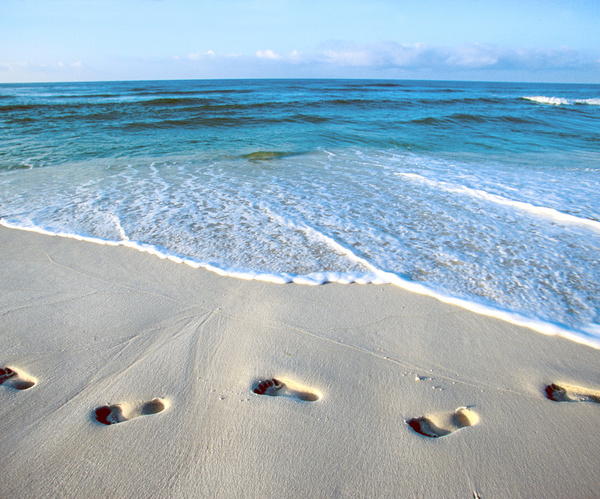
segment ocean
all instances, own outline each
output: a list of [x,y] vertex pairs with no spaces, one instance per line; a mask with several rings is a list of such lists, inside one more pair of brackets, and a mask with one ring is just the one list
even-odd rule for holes
[[237,278],[319,285],[327,282],[373,284],[392,283],[482,313],[600,347],[600,85],[578,85],[368,80],[204,80],[0,85],[0,222],[6,226],[86,239],[105,244],[121,244]]

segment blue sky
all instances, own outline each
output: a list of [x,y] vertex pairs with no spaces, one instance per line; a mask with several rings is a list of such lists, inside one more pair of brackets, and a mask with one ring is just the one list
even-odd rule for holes
[[297,77],[386,78],[600,83],[600,1],[596,0],[303,0],[0,0],[0,82],[162,79]]

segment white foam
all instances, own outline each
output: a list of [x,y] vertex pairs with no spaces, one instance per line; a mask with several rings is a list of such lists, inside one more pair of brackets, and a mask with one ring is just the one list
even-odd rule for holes
[[270,216],[281,224],[303,232],[310,238],[322,242],[339,254],[343,255],[351,261],[359,264],[365,267],[371,271],[377,276],[381,271],[372,265],[371,263],[355,254],[352,250],[340,244],[332,238],[312,227],[296,223],[289,218],[286,218],[276,214],[269,210]]
[[558,97],[536,96],[524,96],[523,99],[531,101],[542,104],[558,106],[563,105],[573,105],[577,104],[594,105],[600,105],[600,98],[578,99],[569,99]]
[[532,101],[537,103],[550,105],[554,105],[558,106],[561,105],[569,105],[573,103],[570,100],[562,98],[555,97],[535,96],[524,96],[523,99]]
[[423,295],[429,296],[445,303],[459,307],[477,314],[492,317],[521,327],[525,327],[546,335],[562,337],[600,350],[600,325],[593,325],[586,327],[584,331],[576,331],[563,326],[529,318],[517,313],[507,311],[491,307],[474,302],[438,293],[420,284],[409,282],[397,276],[393,275],[390,282],[404,289]]
[[109,246],[124,246],[141,252],[150,254],[159,258],[187,265],[193,268],[202,268],[219,275],[249,280],[257,280],[276,283],[287,283],[292,282],[292,278],[284,275],[243,271],[235,269],[223,269],[206,262],[201,262],[172,254],[156,246],[129,240],[116,241],[103,239],[64,232],[53,232],[32,225],[22,226],[17,225],[0,218],[0,225],[7,228],[39,233],[43,235],[60,237]]
[[435,181],[414,173],[396,173],[396,175],[425,183],[433,187],[442,189],[447,192],[463,194],[500,205],[508,206],[513,208],[539,216],[545,217],[561,223],[572,224],[582,226],[595,231],[600,232],[600,222],[595,220],[574,216],[549,207],[537,206],[530,203],[514,200],[479,189],[475,189],[464,186],[457,186],[441,181]]
[[128,241],[112,241],[60,232],[56,233],[32,226],[19,226],[8,222],[0,217],[0,225],[7,228],[39,233],[44,235],[61,237],[110,246],[123,246],[178,263],[185,264],[193,268],[201,268],[219,275],[249,280],[256,280],[278,284],[292,283],[307,285],[318,285],[330,282],[345,284],[353,283],[362,284],[392,284],[408,291],[434,298],[444,303],[459,307],[474,313],[495,318],[521,327],[525,327],[546,335],[557,336],[598,349],[600,349],[600,324],[589,324],[580,331],[571,329],[564,326],[528,318],[523,315],[440,293],[426,286],[403,278],[393,273],[381,270],[357,256],[330,238],[316,231],[322,237],[328,239],[331,244],[349,253],[373,270],[373,278],[354,278],[344,274],[332,273],[317,273],[305,276],[286,274],[274,274],[242,271],[233,269],[222,269],[208,263],[200,262],[169,254],[155,246]]
[[119,218],[116,214],[113,213],[109,215],[111,219],[115,225],[118,233],[122,241],[127,241],[130,239],[129,238],[126,234],[124,229],[121,224],[121,222]]

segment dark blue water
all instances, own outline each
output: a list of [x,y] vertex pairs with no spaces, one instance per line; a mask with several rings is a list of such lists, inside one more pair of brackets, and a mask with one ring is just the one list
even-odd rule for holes
[[0,216],[11,225],[160,248],[161,252],[230,274],[288,282],[393,282],[523,321],[532,320],[540,330],[558,330],[592,343],[600,338],[600,252],[600,85],[575,85],[347,80],[231,80],[223,81],[192,81],[0,85]]

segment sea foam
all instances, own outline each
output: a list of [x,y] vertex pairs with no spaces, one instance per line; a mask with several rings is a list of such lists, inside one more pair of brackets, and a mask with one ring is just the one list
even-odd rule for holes
[[277,284],[320,285],[328,283],[347,284],[391,284],[408,291],[433,298],[450,305],[456,306],[474,313],[495,318],[517,326],[528,328],[546,335],[563,337],[572,341],[595,348],[600,350],[600,324],[591,324],[579,331],[562,325],[529,318],[521,314],[489,306],[484,304],[447,295],[420,283],[413,282],[393,273],[380,270],[366,262],[373,271],[372,278],[353,278],[345,274],[323,272],[309,275],[275,274],[220,268],[205,262],[201,262],[175,255],[155,246],[128,240],[122,241],[113,241],[67,233],[56,233],[32,226],[25,227],[12,224],[0,218],[0,225],[6,228],[38,233],[43,235],[60,237],[97,244],[112,246],[122,246],[179,264],[183,264],[196,269],[203,269],[221,276],[249,280],[255,280]]
[[578,104],[587,105],[600,105],[600,98],[578,99],[570,99],[558,97],[536,96],[524,96],[523,99],[531,101],[542,104],[552,105],[556,106],[567,105],[574,105]]
[[396,175],[406,178],[425,183],[431,186],[442,189],[447,192],[461,194],[486,201],[505,206],[542,217],[548,218],[561,223],[578,225],[600,233],[600,221],[574,216],[549,207],[537,206],[530,203],[514,200],[495,194],[490,193],[480,189],[475,189],[460,185],[460,186],[453,185],[446,182],[432,180],[421,175],[412,173],[396,173]]

